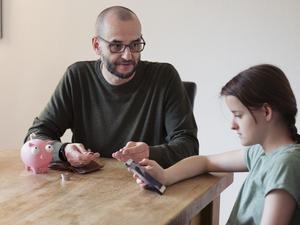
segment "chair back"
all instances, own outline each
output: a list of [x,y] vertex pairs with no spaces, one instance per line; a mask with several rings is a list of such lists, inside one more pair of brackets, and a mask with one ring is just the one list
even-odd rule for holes
[[183,84],[185,88],[186,93],[191,104],[193,110],[195,96],[196,94],[196,90],[197,88],[196,83],[187,81],[183,81]]

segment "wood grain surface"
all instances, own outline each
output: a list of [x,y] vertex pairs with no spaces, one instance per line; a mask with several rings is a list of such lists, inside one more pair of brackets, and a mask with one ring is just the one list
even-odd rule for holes
[[70,225],[103,225],[109,224],[113,225],[122,224],[133,225],[137,224],[150,225],[186,224],[211,202],[219,197],[222,191],[232,183],[233,175],[229,173],[207,174],[192,178],[168,187],[164,195],[141,189],[123,164],[113,159],[98,159],[104,166],[100,171],[83,175],[72,173],[69,181],[62,181],[60,171],[51,170],[47,173],[35,175],[25,169],[19,154],[19,150],[0,150],[0,225],[43,225]]

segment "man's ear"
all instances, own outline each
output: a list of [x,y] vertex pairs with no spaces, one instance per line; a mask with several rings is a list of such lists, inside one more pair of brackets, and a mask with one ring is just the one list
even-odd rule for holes
[[100,56],[100,52],[101,54],[100,48],[99,40],[96,36],[92,38],[92,44],[93,48],[98,56],[99,54]]
[[272,108],[268,103],[264,103],[262,107],[266,120],[266,121],[270,121],[272,118],[273,112]]

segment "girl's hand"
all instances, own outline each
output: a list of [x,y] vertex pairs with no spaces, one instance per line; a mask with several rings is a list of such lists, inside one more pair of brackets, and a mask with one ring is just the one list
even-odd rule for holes
[[[165,171],[156,161],[147,159],[144,159],[139,162],[139,163],[147,172],[148,173],[158,181],[161,183],[165,185],[166,183]],[[144,182],[138,178],[138,176],[134,174],[133,176],[136,180],[136,181],[141,187],[146,188],[146,184],[144,184]]]

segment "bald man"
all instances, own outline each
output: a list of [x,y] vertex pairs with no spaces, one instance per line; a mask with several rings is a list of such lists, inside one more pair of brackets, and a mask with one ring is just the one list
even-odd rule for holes
[[[186,95],[180,78],[175,68],[167,63],[157,63],[139,60],[146,43],[142,35],[141,24],[136,14],[129,9],[121,6],[113,6],[102,11],[97,18],[95,29],[95,35],[92,39],[93,48],[100,59],[95,61],[87,61],[77,62],[68,67],[46,107],[34,121],[26,136],[26,141],[31,133],[35,133],[36,137],[54,140],[54,160],[67,160],[71,165],[80,167],[99,157],[113,157],[121,161],[132,159],[138,162],[144,158],[149,158],[156,161],[165,168],[186,157],[198,154],[197,128],[191,106]],[[59,140],[67,129],[72,129],[72,143],[63,143]]]

